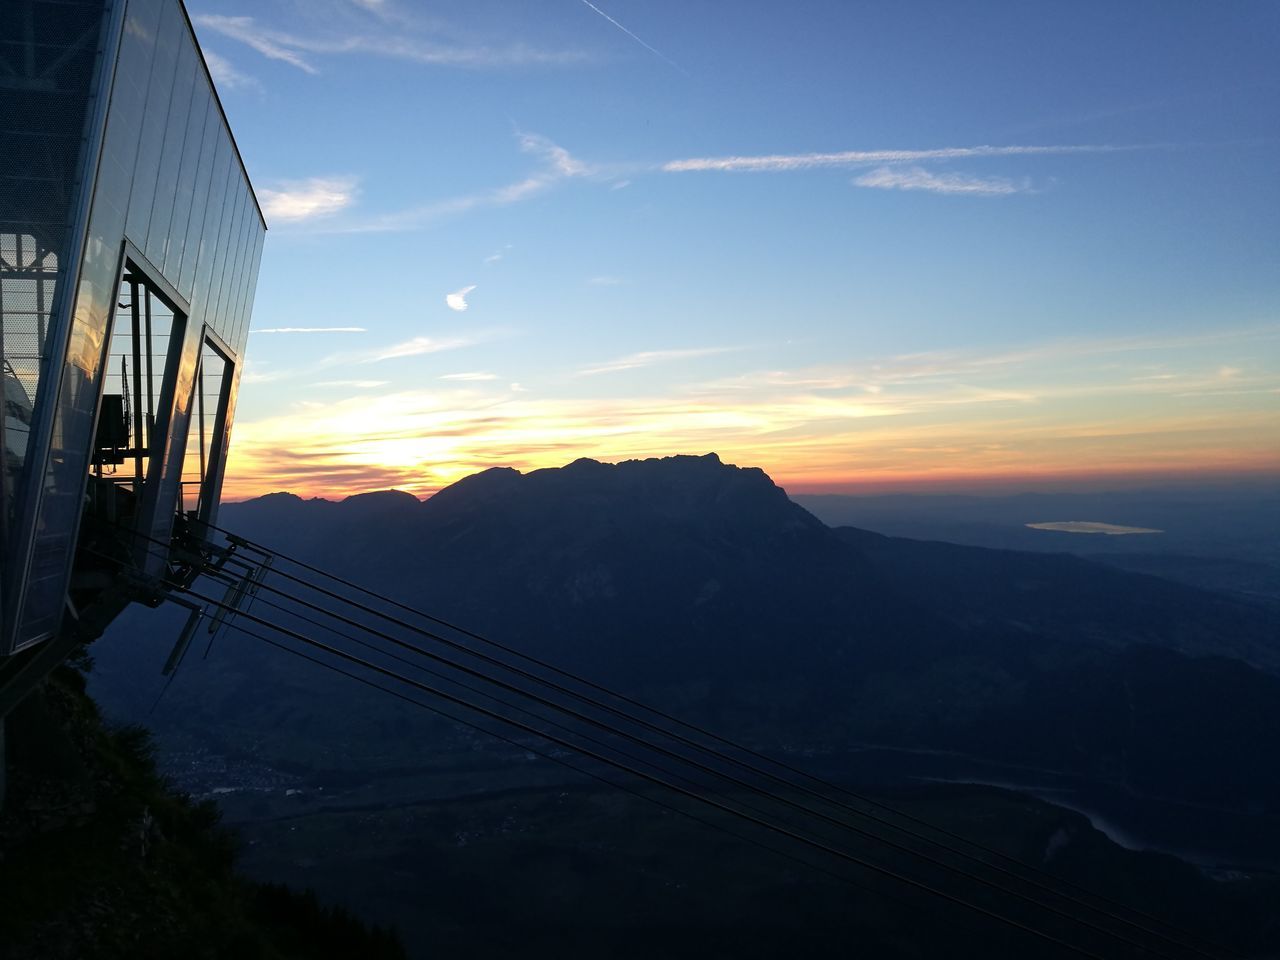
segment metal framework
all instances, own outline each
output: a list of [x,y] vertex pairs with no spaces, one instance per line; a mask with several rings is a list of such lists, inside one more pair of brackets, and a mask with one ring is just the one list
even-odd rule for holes
[[0,366],[4,387],[0,447],[0,719],[76,645],[96,636],[129,601],[160,602],[153,587],[192,567],[183,559],[216,516],[265,224],[181,0],[6,0],[0,4]]

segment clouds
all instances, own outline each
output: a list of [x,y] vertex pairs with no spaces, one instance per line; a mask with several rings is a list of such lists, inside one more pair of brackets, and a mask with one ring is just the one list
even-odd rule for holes
[[574,157],[565,149],[546,137],[530,133],[519,133],[518,140],[521,150],[542,158],[548,169],[548,174],[555,179],[586,176],[593,171],[590,166]]
[[245,44],[266,58],[282,62],[313,75],[319,71],[302,55],[308,46],[305,42],[289,35],[260,27],[251,16],[197,15],[193,21],[197,26]]
[[441,23],[426,23],[394,11],[387,3],[374,0],[357,0],[343,8],[331,8],[325,22],[303,21],[289,30],[276,29],[252,17],[202,14],[192,20],[204,35],[214,34],[243,44],[266,58],[315,76],[322,71],[318,64],[328,57],[358,55],[397,59],[437,67],[484,68],[578,64],[589,59],[583,52],[571,50],[545,50],[519,42],[490,45],[452,39]]
[[669,161],[660,167],[664,172],[673,173],[714,171],[721,172],[787,172],[820,168],[847,167],[1000,157],[1107,153],[1148,148],[1137,146],[1098,145],[1056,145],[1052,146],[1018,145],[998,146],[981,145],[966,147],[950,147],[919,150],[859,150],[830,153],[813,153],[777,155],[708,157]]
[[[696,172],[781,173],[833,168],[874,167],[851,181],[861,188],[961,196],[1003,197],[1034,192],[1030,179],[938,171],[921,165],[961,160],[1113,153],[1154,147],[1097,144],[1036,146],[1030,145],[947,147],[918,150],[859,150],[842,152],[688,158],[652,166],[634,165],[605,167],[585,160],[544,135],[521,131],[516,134],[518,150],[538,160],[538,167],[523,177],[497,187],[354,220],[332,216],[354,207],[359,180],[354,177],[316,177],[260,191],[265,214],[272,220],[286,224],[306,224],[310,233],[366,233],[412,231],[476,210],[509,206],[533,200],[570,181],[587,180],[619,185],[644,172],[676,175]],[[490,266],[502,259],[501,249],[483,259]],[[589,282],[607,286],[613,278],[601,277]]]
[[[559,395],[546,383],[528,394],[505,378],[480,370],[443,374],[436,388],[417,387],[373,395],[334,396],[268,419],[240,420],[228,475],[229,496],[242,496],[278,488],[331,497],[397,485],[424,494],[487,466],[511,466],[523,470],[560,465],[583,455],[611,460],[717,450],[727,461],[761,466],[790,488],[856,484],[869,486],[1072,475],[1280,469],[1273,438],[1280,429],[1280,367],[1273,361],[1280,325],[1031,344],[999,351],[949,350],[788,369],[752,369],[711,382],[702,377],[683,387],[618,394],[612,381],[594,393],[583,391],[592,380],[566,379]],[[733,348],[641,351],[595,367],[600,374],[725,352]],[[379,353],[386,358],[450,350],[476,342],[476,338],[418,338]],[[383,381],[331,381],[316,386],[382,387]],[[1194,398],[1208,391],[1217,398],[1211,408]]]
[[[393,381],[360,375],[359,366],[466,349],[508,335],[508,331],[492,328],[444,335],[413,337],[378,346],[355,348],[346,347],[316,358],[298,349],[298,345],[278,346],[276,356],[284,358],[288,366],[275,366],[269,361],[258,359],[251,360],[244,376],[245,383],[263,383],[285,381],[298,385],[368,389],[386,385]],[[277,327],[251,330],[256,334],[323,335],[338,333],[368,334],[365,327]],[[490,379],[489,375],[476,373],[458,376],[453,379]],[[348,373],[346,378],[334,379],[335,374]],[[260,348],[254,347],[255,355],[262,352]],[[266,348],[268,343],[264,342],[259,347]]]
[[936,174],[917,166],[902,168],[885,166],[867,173],[853,180],[855,186],[888,190],[925,191],[933,193],[984,196],[1005,196],[1017,193],[1031,192],[1030,181],[1015,182],[1005,177],[975,177],[956,173]]
[[922,388],[893,399],[846,393],[834,395],[784,388],[743,396],[724,389],[685,395],[633,395],[621,397],[549,397],[523,393],[504,383],[466,383],[466,392],[419,390],[335,400],[272,419],[239,423],[228,474],[228,496],[244,496],[272,488],[332,497],[394,486],[425,494],[488,466],[506,466],[524,470],[561,465],[582,456],[613,460],[716,450],[729,462],[761,466],[788,489],[994,481],[1003,478],[1146,475],[1207,470],[1276,470],[1280,459],[1265,439],[1280,428],[1276,414],[1228,399],[1213,414],[1175,402],[1145,405],[1125,394],[1105,395],[1105,403],[1091,404],[1088,397],[1044,397],[1038,404],[988,397],[953,386],[932,397]]
[[[447,218],[461,215],[474,210],[507,206],[530,200],[547,192],[567,180],[604,176],[596,168],[574,156],[566,149],[546,137],[522,131],[516,135],[520,151],[538,158],[540,164],[533,172],[514,182],[478,192],[453,197],[392,212],[372,216],[360,221],[323,225],[309,232],[360,233],[397,232],[415,230]],[[485,259],[486,264],[496,263],[503,256],[500,251]]]
[[262,334],[305,334],[328,333],[362,333],[367,332],[367,328],[355,326],[331,326],[327,327],[293,327],[259,328],[250,330],[249,333]]
[[379,362],[399,358],[429,354],[459,349],[472,346],[483,341],[484,337],[474,336],[436,337],[418,336],[377,351],[371,356],[365,358],[364,362]]
[[382,380],[338,379],[336,380],[317,381],[313,385],[318,387],[333,388],[347,388],[364,390],[373,389],[388,385],[389,381]]
[[[359,194],[359,178],[352,176],[322,176],[281,182],[275,188],[261,188],[257,195],[270,224],[305,225],[313,233],[346,233],[391,232],[417,229],[442,218],[459,215],[475,209],[506,206],[529,200],[546,192],[565,180],[596,176],[596,169],[550,139],[538,134],[523,132],[516,134],[519,150],[538,159],[539,167],[522,179],[492,189],[369,218],[361,222],[324,222],[353,207]],[[446,301],[453,310],[466,310],[465,295],[475,289],[474,285],[448,295]],[[502,250],[484,259],[486,266],[502,260]]]
[[594,376],[653,366],[659,364],[739,351],[745,348],[738,346],[658,350],[638,352],[606,362],[585,367],[577,372],[577,376]]
[[1100,154],[1155,148],[1151,146],[1097,144],[1071,145],[985,145],[908,150],[857,150],[837,152],[687,158],[667,162],[659,168],[665,173],[716,172],[741,173],[783,173],[838,168],[877,167],[851,181],[857,187],[896,191],[916,191],[948,195],[996,197],[1035,192],[1028,178],[1013,179],[1005,176],[979,176],[962,173],[939,173],[920,165],[924,163],[948,163],[952,161],[1073,155]]
[[226,59],[210,50],[204,50],[203,55],[211,76],[217,88],[221,91],[227,91],[250,88],[259,86],[258,82],[253,78],[241,72]]
[[464,287],[445,296],[445,302],[449,309],[458,312],[465,312],[469,306],[466,300],[467,295],[476,289],[476,285],[472,284]]
[[355,200],[358,182],[355,177],[315,177],[299,181],[286,181],[277,188],[262,188],[256,192],[267,220],[294,223],[328,217],[350,206]]
[[[1059,145],[1026,145],[945,147],[920,150],[860,150],[839,152],[690,158],[671,161],[655,166],[632,164],[606,167],[586,161],[548,137],[530,132],[517,132],[519,151],[537,159],[539,166],[521,179],[493,188],[373,216],[357,222],[327,223],[311,229],[315,232],[394,232],[420,229],[438,221],[482,209],[509,206],[533,200],[570,181],[597,181],[617,187],[646,172],[674,175],[697,172],[780,173],[832,168],[875,167],[852,181],[861,188],[969,196],[999,197],[1035,192],[1029,179],[932,170],[921,164],[1005,158],[1105,154],[1156,147],[1099,144]],[[294,222],[317,219],[351,204],[355,181],[318,178],[314,192],[299,188],[281,192],[280,207]],[[501,258],[501,250],[484,260],[489,266]],[[606,285],[610,277],[594,281]],[[307,201],[314,198],[320,202],[309,206]]]

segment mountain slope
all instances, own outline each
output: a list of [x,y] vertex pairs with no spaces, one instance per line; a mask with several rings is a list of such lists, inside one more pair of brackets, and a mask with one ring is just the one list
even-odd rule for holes
[[982,759],[1061,770],[1184,800],[1280,809],[1280,773],[1250,760],[1280,741],[1280,687],[1275,614],[1243,601],[1061,555],[1029,554],[896,539],[847,528],[831,530],[792,502],[762,471],[724,465],[714,455],[606,464],[586,460],[526,474],[499,468],[467,478],[421,504],[405,494],[374,494],[333,504],[278,495],[226,507],[223,522],[237,531],[531,652],[759,741],[841,748],[858,743],[962,752]]

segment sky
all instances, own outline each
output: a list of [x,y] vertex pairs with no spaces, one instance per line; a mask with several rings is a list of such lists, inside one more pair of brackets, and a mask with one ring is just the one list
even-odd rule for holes
[[727,462],[761,467],[788,490],[807,492],[1098,487],[1179,480],[1280,477],[1280,4],[1261,2],[853,2],[838,0],[189,0],[188,7],[269,225],[224,491],[230,500],[278,490],[329,498],[394,486],[423,496],[485,467],[555,467],[584,456],[608,460],[716,451]]

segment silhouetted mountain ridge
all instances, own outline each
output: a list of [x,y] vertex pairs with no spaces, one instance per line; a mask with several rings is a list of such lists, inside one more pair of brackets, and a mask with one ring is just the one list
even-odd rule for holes
[[[1076,640],[1103,644],[1150,642],[1196,654],[1227,654],[1271,671],[1280,667],[1280,655],[1265,628],[1273,621],[1251,604],[1147,576],[1114,571],[1068,555],[1025,553],[892,538],[850,528],[830,529],[792,501],[762,470],[723,464],[715,454],[605,464],[588,459],[524,474],[510,468],[495,468],[467,477],[422,502],[399,491],[363,494],[338,502],[272,496],[228,506],[227,523],[234,518],[265,542],[318,538],[313,546],[354,570],[380,574],[385,585],[432,591],[431,579],[417,576],[406,561],[416,553],[424,566],[443,554],[452,554],[449,565],[479,577],[524,578],[524,586],[539,595],[562,594],[573,604],[586,599],[592,582],[612,600],[663,580],[671,593],[654,599],[665,603],[689,594],[704,601],[753,569],[770,578],[772,589],[786,591],[799,568],[814,577],[804,588],[808,609],[822,608],[821,585],[874,606],[889,593],[897,602],[941,617],[954,625],[1079,631]],[[435,573],[455,581],[461,574],[438,568]]]
[[499,468],[468,477],[421,503],[402,493],[369,494],[336,503],[272,497],[226,506],[222,521],[230,528],[419,607],[758,742],[801,743],[834,749],[867,742],[902,748],[948,750],[1001,762],[1059,769],[1144,791],[1209,802],[1280,808],[1280,774],[1248,759],[1280,743],[1280,687],[1276,616],[1247,602],[1061,555],[1025,553],[898,539],[847,528],[831,530],[795,503],[760,470],[730,466],[711,455],[604,464],[589,460],[526,474]]

